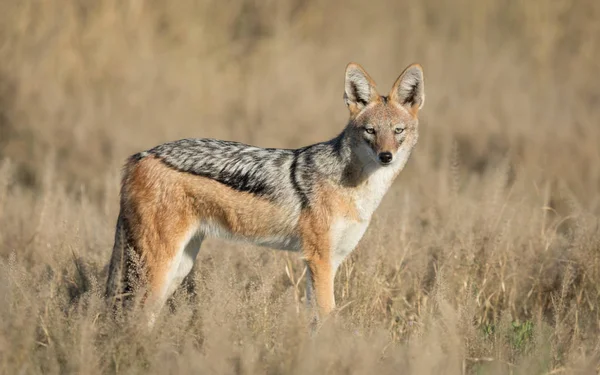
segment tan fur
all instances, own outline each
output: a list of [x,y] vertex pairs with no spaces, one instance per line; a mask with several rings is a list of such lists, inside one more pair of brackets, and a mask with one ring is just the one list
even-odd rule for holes
[[283,225],[289,212],[251,194],[236,191],[211,179],[175,171],[166,166],[154,157],[148,157],[134,165],[127,166],[128,175],[123,184],[123,198],[130,209],[123,214],[129,222],[133,237],[147,272],[146,276],[152,293],[157,294],[162,287],[165,280],[165,274],[182,240],[191,227],[198,224],[201,220],[212,220],[231,232],[247,237],[266,236],[276,233],[291,233],[294,229]]

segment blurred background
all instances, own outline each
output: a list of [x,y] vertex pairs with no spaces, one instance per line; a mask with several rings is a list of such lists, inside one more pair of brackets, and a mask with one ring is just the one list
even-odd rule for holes
[[[378,326],[396,343],[403,342],[427,315],[438,316],[440,305],[429,302],[445,290],[448,307],[474,324],[451,332],[460,350],[449,357],[439,354],[440,368],[476,370],[465,358],[489,358],[513,365],[531,353],[523,350],[533,327],[549,327],[542,341],[550,348],[540,368],[550,371],[598,355],[600,284],[600,87],[600,1],[541,0],[527,1],[470,0],[404,1],[240,0],[236,1],[86,0],[36,1],[24,0],[0,3],[0,258],[9,271],[2,294],[11,301],[2,313],[11,322],[0,335],[0,345],[12,366],[27,352],[43,357],[48,370],[82,369],[86,358],[51,360],[62,356],[49,339],[40,338],[40,310],[55,317],[57,336],[74,317],[65,312],[77,297],[104,283],[117,214],[120,169],[127,156],[166,141],[190,137],[222,138],[267,147],[295,148],[335,137],[349,118],[342,98],[345,65],[352,61],[362,64],[384,94],[407,65],[416,61],[424,67],[426,100],[421,115],[420,140],[407,166],[386,197],[364,240],[337,276],[338,304],[352,303],[341,313],[362,328]],[[239,268],[236,258],[250,258],[278,277],[273,283],[256,279],[283,296],[283,305],[302,298],[303,286],[287,280],[292,264],[299,278],[301,262],[287,255],[210,241],[203,250],[197,276],[240,271],[242,276],[228,288],[242,287],[256,270]],[[233,259],[218,267],[218,249],[232,249]],[[22,351],[5,346],[26,328],[32,333],[19,335]],[[495,330],[504,320],[508,337]],[[16,292],[21,278],[28,292]],[[91,329],[83,313],[81,330]],[[14,295],[37,296],[22,301]],[[493,336],[497,342],[476,341]],[[272,358],[279,358],[283,352],[275,350]]]
[[[469,167],[477,168],[496,156],[510,156],[522,166],[549,167],[586,197],[583,179],[597,178],[598,119],[599,7],[595,1],[420,1],[333,2],[312,0],[268,1],[99,1],[71,0],[59,3],[24,1],[1,4],[0,90],[1,94],[0,156],[16,164],[19,181],[27,188],[36,189],[50,157],[60,179],[77,191],[83,184],[97,200],[107,174],[115,171],[126,156],[167,140],[185,137],[219,137],[273,147],[296,147],[334,137],[343,127],[348,116],[342,100],[344,67],[350,60],[363,64],[385,93],[407,63],[418,62],[424,66],[427,82],[427,107],[423,114],[421,155],[457,140]],[[598,184],[587,186],[596,192]]]

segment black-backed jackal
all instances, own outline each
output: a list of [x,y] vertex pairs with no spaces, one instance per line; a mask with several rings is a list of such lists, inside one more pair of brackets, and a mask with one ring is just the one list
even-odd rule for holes
[[387,96],[381,96],[376,90],[375,83],[360,65],[351,63],[346,67],[344,99],[350,113],[348,124],[338,136],[331,140],[298,149],[273,149],[256,147],[234,142],[209,139],[186,139],[164,144],[130,157],[125,166],[122,180],[120,208],[107,286],[107,296],[114,301],[131,291],[134,280],[144,280],[144,301],[156,313],[190,271],[204,239],[210,237],[247,241],[258,245],[301,252],[308,267],[308,297],[314,295],[321,316],[329,313],[335,306],[333,282],[336,270],[344,259],[355,247],[363,235],[375,210],[395,178],[405,165],[418,138],[418,113],[424,102],[424,85],[422,68],[417,64],[407,67],[397,80]]

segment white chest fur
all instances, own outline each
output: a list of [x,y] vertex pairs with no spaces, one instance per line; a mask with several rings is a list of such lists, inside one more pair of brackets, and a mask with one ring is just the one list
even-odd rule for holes
[[354,192],[354,200],[359,218],[359,221],[344,217],[335,218],[332,223],[331,230],[331,259],[334,271],[336,270],[342,262],[354,249],[364,234],[369,224],[371,218],[389,188],[401,165],[394,165],[387,167],[376,166],[365,183],[358,189]]
[[372,171],[370,171],[369,177],[355,193],[355,202],[358,213],[361,220],[369,220],[388,190],[398,172],[401,167],[400,163],[386,167],[374,166]]
[[367,229],[369,221],[360,221],[360,222],[341,217],[335,219],[332,224],[330,232],[331,234],[331,260],[334,272],[342,262],[355,248]]

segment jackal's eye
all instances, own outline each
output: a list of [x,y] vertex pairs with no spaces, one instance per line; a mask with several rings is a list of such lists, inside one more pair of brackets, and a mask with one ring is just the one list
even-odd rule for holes
[[394,130],[395,134],[401,134],[404,130],[404,128],[396,127]]
[[375,133],[375,129],[372,127],[366,127],[365,130],[366,133],[369,134],[373,134]]

